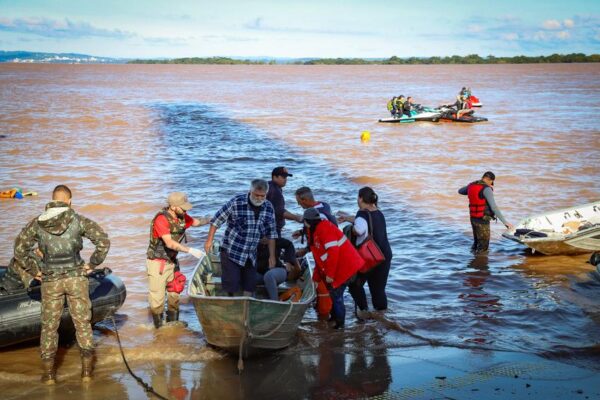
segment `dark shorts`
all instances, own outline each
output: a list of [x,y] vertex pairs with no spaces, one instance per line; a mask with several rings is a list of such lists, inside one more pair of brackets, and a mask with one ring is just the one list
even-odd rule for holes
[[245,265],[242,266],[230,260],[228,256],[227,251],[223,249],[220,253],[221,266],[222,270],[222,286],[223,290],[229,293],[235,293],[241,290],[251,292],[255,292],[257,281],[257,271],[248,258]]

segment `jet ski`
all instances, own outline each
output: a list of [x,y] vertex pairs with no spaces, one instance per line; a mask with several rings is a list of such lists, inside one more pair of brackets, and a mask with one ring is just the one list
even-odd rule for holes
[[[26,288],[18,281],[6,274],[8,268],[0,265],[0,348],[23,342],[31,341],[39,338],[41,329],[41,289],[39,285]],[[115,314],[125,301],[126,295],[126,289],[122,280],[112,273],[111,269],[105,268],[93,272],[89,277],[89,292],[92,303],[92,324],[99,322]],[[73,337],[75,330],[65,301],[59,332],[61,336]]]
[[462,114],[460,118],[457,117],[457,109],[442,106],[440,109],[441,114],[440,117],[440,121],[447,122],[454,122],[471,123],[488,121],[488,119],[484,117],[473,116],[474,110],[471,110],[467,113]]
[[480,100],[475,96],[471,95],[469,98],[469,99],[471,102],[471,106],[474,107],[482,107],[482,104]]
[[395,117],[383,119],[379,119],[379,122],[386,123],[405,123],[421,121],[438,122],[442,113],[439,110],[427,107],[416,107],[416,109],[412,111],[410,117],[404,114],[399,118]]

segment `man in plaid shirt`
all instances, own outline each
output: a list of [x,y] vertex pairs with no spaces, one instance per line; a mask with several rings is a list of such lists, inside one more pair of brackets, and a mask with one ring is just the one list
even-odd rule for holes
[[268,184],[265,180],[256,179],[251,182],[249,193],[238,195],[234,197],[222,206],[213,217],[205,246],[207,253],[211,251],[216,230],[226,222],[227,226],[221,246],[220,256],[222,271],[222,287],[231,297],[242,288],[244,296],[251,296],[255,290],[257,279],[256,261],[258,244],[263,238],[268,241],[269,253],[269,268],[276,267],[275,242],[277,235],[273,205],[266,198]]

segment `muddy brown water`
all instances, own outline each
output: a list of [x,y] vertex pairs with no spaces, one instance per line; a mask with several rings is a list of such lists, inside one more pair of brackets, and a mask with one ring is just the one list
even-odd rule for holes
[[[73,208],[104,226],[113,243],[105,264],[125,281],[129,297],[116,316],[125,349],[135,369],[174,398],[199,398],[203,387],[214,386],[216,398],[250,398],[268,391],[268,382],[286,378],[298,397],[327,398],[343,391],[324,376],[327,371],[342,382],[365,380],[360,368],[369,368],[381,377],[351,388],[357,397],[383,394],[393,380],[388,353],[428,345],[427,339],[448,347],[517,352],[558,360],[597,372],[600,337],[600,277],[586,261],[589,256],[568,257],[535,255],[501,238],[502,224],[492,224],[491,253],[476,259],[468,252],[471,240],[466,201],[456,190],[491,169],[496,175],[496,200],[507,219],[514,223],[530,214],[600,200],[600,133],[599,116],[600,66],[594,65],[387,66],[252,66],[22,65],[4,64],[0,66],[0,191],[15,186],[40,193],[37,197],[1,201],[0,264],[9,263],[14,238],[26,222],[41,212],[55,184],[67,184],[74,190]],[[235,360],[207,346],[193,308],[184,297],[181,315],[190,327],[153,330],[147,309],[145,255],[150,220],[171,190],[187,191],[194,205],[192,215],[212,214],[233,195],[246,191],[249,181],[256,177],[269,178],[271,168],[284,164],[294,175],[284,190],[290,211],[300,212],[291,193],[306,184],[335,210],[356,211],[356,190],[367,184],[379,193],[394,254],[388,288],[390,308],[382,319],[359,325],[351,315],[352,300],[347,296],[348,329],[332,336],[310,310],[300,327],[297,344],[279,354],[249,363],[265,371],[263,385],[243,380],[232,386],[218,385],[223,374],[235,367]],[[59,375],[65,383],[52,393],[38,387],[39,357],[34,343],[0,351],[0,388],[9,398],[38,393],[53,397],[69,392],[73,398],[144,398],[143,389],[126,377],[110,321],[97,326],[98,378],[87,392],[77,383],[78,365],[76,346],[61,348]],[[417,103],[434,106],[447,103],[467,84],[485,105],[476,113],[490,119],[482,124],[421,123],[409,124],[378,124],[377,120],[386,116],[385,102],[393,95],[411,95]],[[190,244],[201,248],[208,230],[201,228],[190,230]],[[335,360],[347,352],[354,360],[340,371]],[[190,276],[194,261],[182,255],[183,271]],[[360,135],[369,130],[372,140],[361,144]],[[369,352],[357,361],[356,348]],[[297,224],[288,222],[288,234]],[[326,369],[322,361],[334,359]]]

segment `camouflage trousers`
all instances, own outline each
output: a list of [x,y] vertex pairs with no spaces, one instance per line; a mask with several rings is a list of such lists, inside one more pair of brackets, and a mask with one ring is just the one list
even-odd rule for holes
[[167,306],[169,311],[179,311],[180,294],[175,292],[166,292],[166,284],[174,279],[175,264],[166,260],[152,259],[147,259],[147,271],[149,287],[149,303],[152,314],[162,314],[164,310],[165,296],[167,299]]
[[490,223],[475,222],[471,219],[471,224],[473,232],[473,236],[474,240],[471,250],[476,254],[481,253],[488,251],[490,239]]
[[64,305],[64,300],[66,296],[70,315],[76,330],[76,337],[81,351],[91,351],[94,347],[91,323],[91,302],[89,296],[89,282],[87,277],[69,277],[49,282],[43,282],[41,287],[42,301],[41,321],[42,325],[40,341],[40,352],[42,358],[54,358],[58,347],[58,332]]

